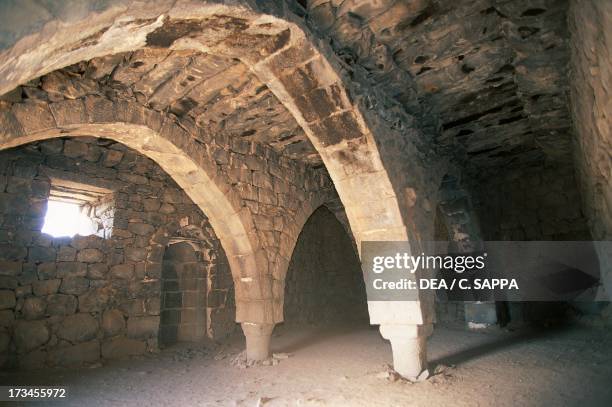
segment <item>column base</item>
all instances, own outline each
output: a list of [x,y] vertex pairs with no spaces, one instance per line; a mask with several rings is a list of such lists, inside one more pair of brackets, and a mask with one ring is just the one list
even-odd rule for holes
[[432,325],[380,325],[380,331],[383,337],[391,342],[393,358],[393,366],[395,371],[405,378],[412,381],[420,381],[429,378],[429,372],[427,366],[427,337],[432,333]]
[[241,325],[243,332],[246,338],[246,350],[247,360],[252,361],[262,361],[268,359],[270,356],[270,341],[272,332],[275,325],[273,324],[255,323],[243,322]]

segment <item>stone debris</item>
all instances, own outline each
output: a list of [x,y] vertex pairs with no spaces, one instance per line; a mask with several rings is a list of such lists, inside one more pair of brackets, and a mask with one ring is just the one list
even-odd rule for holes
[[174,351],[172,355],[172,359],[178,362],[204,358],[210,355],[209,350],[205,348],[188,348],[184,349],[179,349]]
[[[281,360],[288,359],[292,355],[288,353],[277,353],[273,354],[273,356],[261,361],[247,360],[246,355],[246,351],[243,351],[230,358],[230,365],[237,367],[241,369],[245,369],[250,367],[261,366],[275,366],[279,364]],[[226,358],[224,356],[222,359]]]

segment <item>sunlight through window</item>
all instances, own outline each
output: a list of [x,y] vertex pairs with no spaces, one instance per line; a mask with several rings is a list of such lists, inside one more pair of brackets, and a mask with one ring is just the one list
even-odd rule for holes
[[55,237],[72,237],[77,234],[85,236],[95,233],[91,220],[81,212],[79,204],[49,200],[44,224],[41,231]]

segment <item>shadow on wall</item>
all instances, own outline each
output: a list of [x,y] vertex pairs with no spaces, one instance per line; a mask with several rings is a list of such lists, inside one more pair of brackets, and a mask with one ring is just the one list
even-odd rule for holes
[[332,213],[325,207],[320,207],[311,215],[298,238],[290,263],[286,279],[285,290],[284,314],[286,323],[330,323],[344,321],[368,323],[367,302],[365,288],[359,260],[352,243],[344,228]]
[[206,331],[206,266],[202,260],[200,255],[189,242],[179,242],[168,246],[164,255],[162,269],[161,308],[159,342],[162,346],[171,344],[180,341],[196,341],[204,338]]

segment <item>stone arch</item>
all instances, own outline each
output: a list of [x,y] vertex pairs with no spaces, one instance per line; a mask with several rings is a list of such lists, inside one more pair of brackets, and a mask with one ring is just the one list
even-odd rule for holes
[[[191,308],[187,311],[180,309],[180,325],[189,325],[187,331],[183,330],[182,335],[177,336],[176,340],[193,341],[201,340],[206,336],[214,340],[222,339],[232,332],[234,327],[228,323],[230,313],[232,319],[235,318],[235,306],[234,283],[230,282],[226,283],[228,270],[228,260],[221,242],[216,237],[214,231],[210,232],[210,225],[197,225],[191,224],[184,226],[178,221],[165,225],[154,245],[161,260],[161,305],[159,338],[161,343],[164,318],[163,314],[165,289],[164,283],[168,278],[164,270],[167,253],[176,244],[187,244],[198,257],[198,261],[207,266],[207,270],[199,270],[203,273],[193,281],[193,277],[189,275],[189,281],[195,285],[181,285],[181,281],[177,282],[178,289],[173,287],[170,291],[177,291],[190,298],[183,298],[181,306]],[[198,299],[194,302],[194,292],[197,292]],[[165,327],[176,333],[181,333],[171,328]],[[168,320],[173,318],[169,316]]]
[[[331,48],[315,38],[301,20],[282,2],[254,2],[249,1],[197,3],[183,2],[161,2],[151,6],[129,0],[119,5],[96,8],[93,1],[84,4],[79,15],[72,15],[59,6],[59,10],[43,10],[38,20],[21,25],[8,20],[6,26],[13,28],[14,37],[4,41],[5,48],[0,54],[0,95],[10,91],[18,85],[57,69],[92,58],[149,47],[166,47],[176,50],[188,50],[225,55],[241,60],[268,87],[293,115],[321,157],[344,205],[357,248],[365,241],[408,241],[417,246],[430,231],[425,220],[429,211],[427,180],[432,178],[422,166],[426,157],[406,134],[420,133],[410,116],[374,101],[385,96],[372,93],[366,84],[352,85],[349,74],[335,57]],[[424,352],[424,337],[430,332],[433,303],[427,295],[416,301],[368,301],[371,323],[392,326],[385,330],[385,337],[401,338],[393,348],[417,346],[419,356]],[[248,289],[258,307],[239,307],[237,320],[242,321],[259,320],[280,321],[278,303],[266,301],[282,287],[268,276],[266,281],[247,276],[236,285],[238,298]],[[423,359],[397,360],[401,364],[414,366],[396,369],[407,376],[417,376],[423,368]],[[247,259],[255,266],[255,257],[267,265],[266,254],[255,250],[247,256],[239,249],[233,261],[240,263]],[[272,328],[253,328],[253,336],[268,335]],[[281,262],[270,274],[282,274],[286,262]],[[11,14],[9,10],[0,14],[8,18]],[[238,266],[240,270],[254,269]]]
[[[360,106],[352,100],[344,81],[328,57],[332,51],[319,48],[303,26],[289,10],[274,10],[280,17],[264,13],[245,2],[242,6],[206,3],[195,7],[160,5],[149,10],[129,1],[125,7],[111,7],[97,13],[92,6],[87,18],[73,21],[49,20],[40,22],[49,32],[42,30],[25,35],[0,54],[0,93],[4,93],[29,80],[80,61],[113,53],[132,51],[148,46],[216,53],[239,58],[268,86],[295,117],[321,156],[332,178],[346,209],[351,228],[358,244],[363,240],[408,240],[408,235],[397,195],[381,159],[378,146]],[[213,39],[206,36],[212,26],[219,32]],[[370,194],[364,196],[364,185]],[[44,34],[46,41],[39,41]]]
[[270,323],[273,314],[271,310],[272,304],[266,259],[256,235],[250,213],[241,207],[239,198],[216,172],[215,164],[208,162],[203,147],[192,140],[189,134],[172,119],[133,103],[123,102],[114,104],[110,100],[95,96],[88,96],[84,98],[51,103],[17,103],[12,105],[10,110],[0,110],[2,129],[0,136],[0,150],[25,144],[30,142],[65,136],[88,136],[108,138],[126,145],[156,162],[162,169],[168,173],[194,202],[207,216],[227,255],[233,275],[236,292],[237,322]]
[[[366,307],[366,293],[357,251],[350,233],[337,214],[328,208],[326,201],[307,214],[306,220],[302,222],[300,232],[295,242],[285,280],[285,294],[283,298],[284,312],[290,311],[293,321],[310,322],[336,322],[354,319],[359,321],[362,316],[367,316],[367,310],[359,308]],[[326,272],[333,271],[333,275],[328,279],[322,280]],[[301,301],[295,302],[293,295],[307,302],[311,306],[307,306]],[[342,307],[327,308],[330,302]],[[339,284],[344,288],[351,288],[350,290],[338,289],[335,284]],[[301,277],[302,272],[310,276],[305,279]],[[310,295],[304,292],[305,286],[309,288]],[[321,302],[321,298],[327,304],[324,308]],[[352,309],[350,313],[344,313],[348,308]],[[333,239],[327,239],[331,232]],[[341,259],[342,266],[339,265]]]

